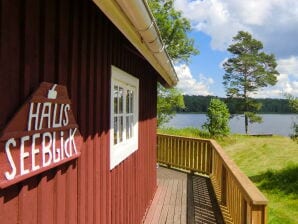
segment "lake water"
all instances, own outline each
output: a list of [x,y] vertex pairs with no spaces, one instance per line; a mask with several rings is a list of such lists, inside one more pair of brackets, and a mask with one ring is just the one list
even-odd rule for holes
[[[249,124],[248,128],[249,130],[249,134],[272,134],[277,135],[290,136],[293,132],[293,126],[294,122],[298,123],[298,115],[292,114],[262,114],[263,123],[257,124],[259,123]],[[203,124],[206,122],[207,118],[206,114],[177,114],[164,126],[167,127],[181,128],[190,127],[195,127],[201,129]],[[244,120],[244,115],[237,115],[232,118],[229,123],[230,127],[232,133],[238,133],[243,134],[245,133]]]

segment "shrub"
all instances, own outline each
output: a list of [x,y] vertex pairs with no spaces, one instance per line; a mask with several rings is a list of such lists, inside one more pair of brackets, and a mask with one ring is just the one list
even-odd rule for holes
[[230,131],[229,124],[229,120],[230,114],[227,107],[225,103],[218,99],[211,99],[207,112],[207,121],[203,126],[203,127],[208,129],[208,130],[212,136],[219,136],[228,135]]

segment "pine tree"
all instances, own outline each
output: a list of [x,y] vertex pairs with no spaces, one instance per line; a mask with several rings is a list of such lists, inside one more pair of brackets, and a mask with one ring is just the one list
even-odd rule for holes
[[269,85],[275,85],[277,81],[277,77],[279,74],[276,68],[277,64],[274,54],[267,54],[262,51],[263,47],[262,42],[252,38],[251,33],[240,31],[233,39],[233,43],[227,49],[233,56],[226,61],[223,66],[225,70],[224,81],[223,83],[226,89],[226,93],[228,97],[241,99],[239,111],[245,114],[245,132],[248,133],[248,122],[252,123],[255,122],[263,122],[260,116],[256,115],[256,112],[260,110],[262,104],[255,101],[252,97],[258,90]]

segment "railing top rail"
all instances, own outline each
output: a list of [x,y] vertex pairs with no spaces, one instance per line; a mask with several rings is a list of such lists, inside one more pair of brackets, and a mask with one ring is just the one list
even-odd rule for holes
[[200,141],[203,142],[210,143],[210,140],[208,139],[194,137],[190,137],[180,136],[174,135],[162,134],[158,133],[157,135],[159,136],[170,137],[181,139],[192,140]]
[[229,158],[229,157],[221,147],[215,140],[209,140],[212,145],[214,149],[219,155],[222,159],[227,169],[233,174],[235,178],[242,190],[246,195],[246,196],[250,201],[252,204],[257,205],[261,205],[268,204],[268,200],[266,198],[261,192],[252,182],[239,168],[235,163],[234,161]]

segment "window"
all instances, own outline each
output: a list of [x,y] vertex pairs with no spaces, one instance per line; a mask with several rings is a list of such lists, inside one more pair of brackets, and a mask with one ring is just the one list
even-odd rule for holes
[[123,71],[113,66],[112,67],[111,92],[111,115],[110,152],[110,169],[112,169],[121,162],[138,149],[138,102],[139,80]]

